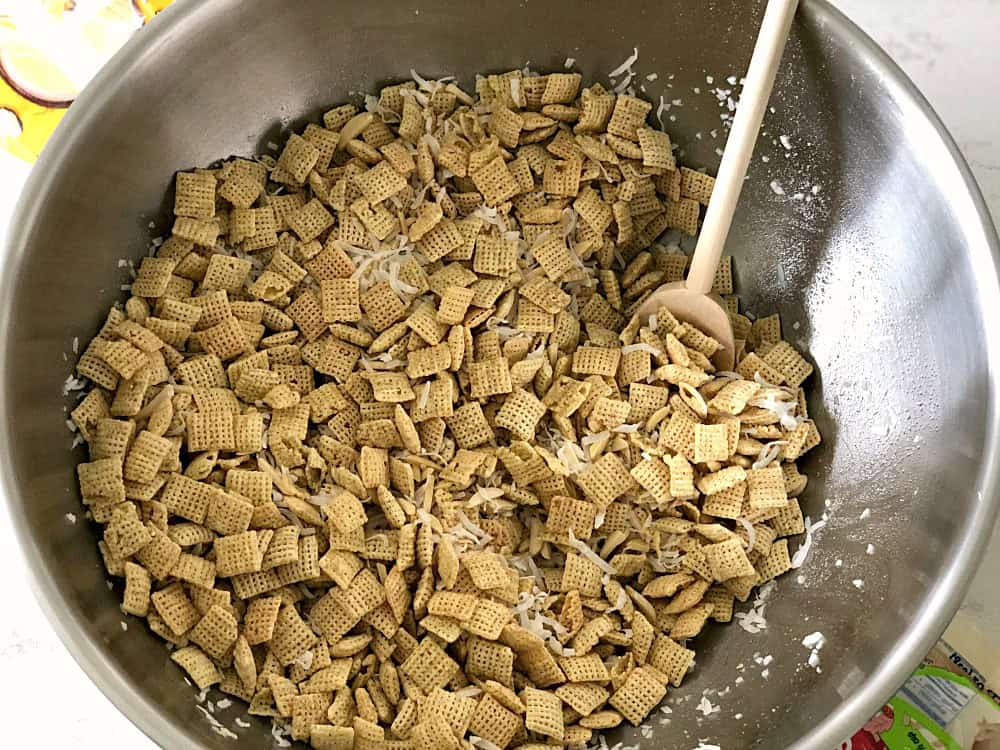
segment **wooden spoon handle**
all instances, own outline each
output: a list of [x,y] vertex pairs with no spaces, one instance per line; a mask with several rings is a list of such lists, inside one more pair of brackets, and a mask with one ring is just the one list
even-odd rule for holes
[[757,139],[797,6],[799,0],[770,0],[766,9],[757,41],[749,65],[739,102],[720,165],[716,182],[696,248],[686,286],[696,293],[708,294],[711,290]]

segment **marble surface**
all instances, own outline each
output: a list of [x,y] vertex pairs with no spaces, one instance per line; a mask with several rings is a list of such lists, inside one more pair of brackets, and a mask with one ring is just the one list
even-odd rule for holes
[[[952,0],[944,9],[940,0],[833,0],[891,54],[920,87],[954,135],[974,171],[995,218],[1000,220],[1000,127],[990,111],[994,109],[993,77],[1000,68],[1000,47],[995,42],[993,30],[1000,28],[1000,0]],[[8,717],[5,744],[11,747],[31,746],[36,733],[44,728],[47,745],[110,750],[152,748],[153,744],[111,705],[80,670],[54,634],[32,597],[9,527],[0,524],[0,559],[6,572],[5,615],[0,621],[0,700]],[[1000,534],[996,534],[986,561],[962,609],[962,629],[981,633],[984,653],[1000,653],[1000,635],[982,635],[1000,632],[1000,596],[986,571],[1000,571]],[[0,234],[13,200],[9,190],[0,189]],[[27,167],[2,161],[6,181]],[[58,683],[58,704],[38,699]]]

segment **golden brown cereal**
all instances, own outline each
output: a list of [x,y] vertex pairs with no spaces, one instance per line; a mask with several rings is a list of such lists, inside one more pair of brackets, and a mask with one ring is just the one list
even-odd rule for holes
[[715,581],[722,582],[738,576],[754,575],[754,568],[747,557],[741,540],[735,537],[724,541],[702,547]]
[[647,115],[652,108],[651,104],[640,99],[626,95],[619,95],[615,101],[613,112],[607,126],[607,133],[632,140],[638,140],[637,130],[642,126]]
[[650,320],[631,314],[659,283],[683,280],[688,256],[659,242],[668,227],[695,234],[713,179],[677,164],[669,136],[647,125],[651,104],[563,72],[540,76],[513,71],[478,81],[482,108],[453,81],[387,86],[371,113],[344,104],[289,139],[278,159],[240,160],[176,175],[174,232],[139,268],[123,313],[115,309],[76,365],[86,393],[71,415],[91,460],[78,466],[81,496],[104,533],[99,546],[110,574],[125,577],[124,608],[177,648],[174,657],[200,687],[216,684],[319,748],[385,750],[462,747],[475,737],[499,747],[589,743],[595,730],[641,720],[689,670],[695,654],[675,641],[697,637],[707,620],[730,621],[735,601],[791,566],[787,538],[805,530],[799,497],[808,481],[795,463],[821,440],[799,387],[813,368],[782,336],[778,316],[752,320],[739,314],[729,257],[720,266],[714,289],[725,296],[740,343],[734,375],[711,367],[718,342],[662,310]]
[[199,689],[205,689],[222,680],[222,674],[210,658],[200,649],[194,646],[188,646],[177,650],[171,654],[171,659],[185,670]]
[[622,461],[614,453],[607,453],[598,460],[590,471],[578,478],[578,483],[586,495],[600,505],[605,506],[630,489],[632,483],[632,479]]
[[602,570],[596,565],[580,555],[570,553],[566,558],[562,576],[561,589],[566,592],[577,590],[582,596],[593,597],[600,596],[602,589],[601,580]]
[[468,728],[470,732],[502,748],[507,747],[522,726],[522,720],[515,714],[489,694],[484,694],[480,699],[470,719]]
[[581,346],[574,352],[573,363],[573,372],[586,375],[593,374],[612,377],[616,374],[621,356],[621,350],[592,346]]
[[368,289],[361,297],[360,302],[362,309],[376,331],[384,331],[391,325],[404,316],[406,308],[397,295],[387,283],[381,282]]
[[703,463],[711,461],[726,461],[731,454],[729,447],[728,429],[725,424],[711,425],[696,424],[693,429],[694,439],[694,463]]
[[556,694],[528,687],[524,691],[524,699],[526,707],[525,724],[527,729],[557,740],[561,741],[564,734],[564,726],[560,699]]
[[469,449],[477,447],[486,443],[493,439],[493,431],[483,415],[482,407],[477,402],[471,402],[455,410],[453,414],[446,419],[447,426],[459,447]]
[[758,469],[753,469],[747,472],[748,499],[751,509],[758,510],[773,508],[782,509],[787,505],[787,494],[785,489],[784,474],[780,466],[773,465],[766,468]]
[[462,322],[474,295],[473,289],[456,286],[448,286],[441,297],[436,316],[438,322],[450,325],[458,324]]
[[427,694],[436,688],[444,687],[459,668],[458,664],[453,660],[430,638],[424,638],[413,652],[401,665],[402,672],[415,682],[418,687]]
[[352,278],[336,278],[321,282],[321,301],[323,320],[328,323],[341,322],[355,322],[361,319],[360,298],[360,292],[357,280]]
[[215,541],[214,546],[216,553],[216,574],[221,577],[228,577],[236,574],[254,572],[260,570],[262,562],[258,541],[257,533],[253,531],[247,531],[233,535],[221,537]]
[[555,694],[572,709],[583,716],[589,715],[606,702],[609,696],[608,691],[599,685],[591,683],[564,684],[555,690]]
[[538,422],[544,415],[546,411],[545,405],[530,393],[522,389],[517,389],[509,396],[505,400],[503,405],[496,416],[496,424],[509,430],[519,439],[529,440],[534,437]]
[[640,667],[635,669],[630,673],[625,682],[610,698],[609,703],[634,725],[640,724],[642,720],[662,699],[666,692],[666,687],[660,680],[655,677],[650,669],[646,667]]
[[146,617],[149,611],[151,586],[152,582],[149,573],[141,566],[131,562],[125,562],[125,574],[126,582],[122,607],[124,612],[141,617]]

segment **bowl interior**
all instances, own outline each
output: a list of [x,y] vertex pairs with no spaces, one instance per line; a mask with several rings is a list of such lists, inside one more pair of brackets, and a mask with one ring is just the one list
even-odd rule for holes
[[[612,740],[658,748],[691,748],[702,738],[725,747],[828,747],[850,733],[899,684],[950,616],[991,520],[998,340],[986,336],[997,324],[995,239],[966,173],[920,97],[853,26],[821,2],[808,2],[799,15],[729,244],[744,309],[760,314],[781,312],[789,338],[810,353],[817,366],[809,405],[825,439],[804,465],[811,478],[802,505],[813,521],[826,518],[804,567],[782,578],[766,608],[767,628],[755,635],[736,625],[714,627],[698,641],[697,671],[667,699],[673,712],[653,715],[647,731],[626,729]],[[292,13],[283,2],[182,2],[140,33],[73,108],[37,168],[13,229],[5,279],[4,429],[9,501],[43,600],[71,650],[112,699],[163,746],[232,747],[206,721],[162,643],[140,627],[120,629],[119,592],[109,592],[90,524],[68,525],[63,514],[80,512],[61,387],[73,364],[63,358],[75,336],[87,342],[126,280],[116,261],[145,255],[151,237],[169,230],[166,191],[174,172],[234,154],[251,155],[350,96],[408,76],[411,67],[428,77],[502,71],[529,63],[535,70],[561,70],[568,56],[588,78],[601,80],[638,46],[637,73],[649,99],[671,103],[663,121],[689,164],[715,170],[724,141],[728,94],[749,56],[762,6],[737,0],[597,3],[365,2],[342,14],[324,0],[299,0]],[[236,728],[232,709],[218,717],[254,747],[271,744],[267,721]],[[817,630],[827,636],[820,670],[809,667],[803,637]],[[706,718],[696,709],[704,691],[720,711]]]

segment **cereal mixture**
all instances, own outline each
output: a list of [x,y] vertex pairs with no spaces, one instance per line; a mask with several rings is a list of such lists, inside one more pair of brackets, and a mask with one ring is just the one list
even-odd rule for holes
[[736,372],[716,372],[711,360],[718,343],[664,310],[644,321],[631,314],[659,284],[683,278],[687,257],[657,240],[670,228],[692,236],[713,189],[712,177],[677,165],[668,135],[647,125],[651,104],[566,73],[535,75],[515,72],[478,78],[475,99],[452,82],[420,80],[387,87],[365,109],[341,105],[289,138],[278,158],[238,159],[176,175],[173,234],[140,264],[126,304],[113,308],[76,368],[93,386],[71,414],[91,458],[77,467],[83,502],[104,531],[99,545],[110,575],[124,579],[123,611],[146,620],[198,688],[213,686],[248,703],[250,715],[273,717],[276,733],[324,750],[424,750],[581,745],[623,721],[638,724],[693,667],[692,641],[709,621],[730,622],[734,603],[790,568],[788,537],[804,532],[798,497],[807,483],[795,461],[820,442],[800,386],[813,368],[782,336],[777,315],[755,320],[739,314],[728,257],[717,277],[739,339]]

